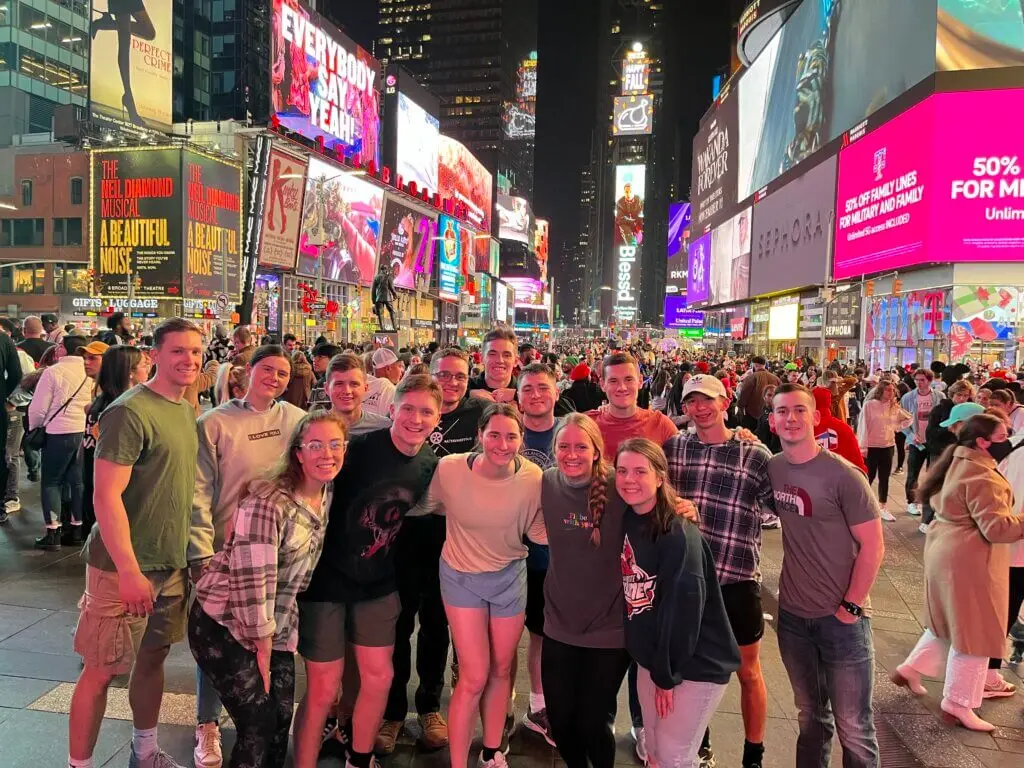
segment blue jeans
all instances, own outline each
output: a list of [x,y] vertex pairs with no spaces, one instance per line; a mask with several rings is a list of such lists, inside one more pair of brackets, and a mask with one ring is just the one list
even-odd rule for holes
[[4,501],[11,500],[18,498],[18,491],[21,443],[23,436],[22,414],[18,411],[8,412],[8,427],[5,451],[5,457],[8,475],[6,486],[4,490]]
[[72,433],[70,434],[48,434],[42,452],[42,475],[41,479],[43,515],[46,527],[55,528],[60,526],[60,520],[62,489],[66,484],[69,488],[71,497],[71,521],[80,523],[82,519],[83,490],[82,461],[79,451],[84,433]]
[[830,760],[833,735],[837,729],[842,748],[844,768],[879,768],[880,760],[872,709],[874,658],[870,620],[865,617],[848,626],[832,616],[804,620],[780,608],[777,633],[781,656],[793,689],[799,722],[796,761],[797,768],[828,768]]
[[212,722],[218,722],[223,711],[222,702],[214,685],[201,668],[197,666],[196,673],[196,713],[197,725]]

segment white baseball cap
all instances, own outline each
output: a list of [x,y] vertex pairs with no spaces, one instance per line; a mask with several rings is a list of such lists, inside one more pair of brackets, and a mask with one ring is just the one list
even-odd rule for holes
[[682,399],[685,401],[690,394],[698,393],[710,398],[727,398],[728,396],[725,388],[720,379],[712,375],[699,374],[692,377],[686,382],[683,391]]
[[372,363],[375,370],[384,368],[397,362],[398,358],[394,351],[386,347],[382,347],[373,352],[372,358]]

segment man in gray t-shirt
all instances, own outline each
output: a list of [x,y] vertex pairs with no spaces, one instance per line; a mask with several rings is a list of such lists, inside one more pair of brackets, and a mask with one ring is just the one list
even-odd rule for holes
[[[771,426],[778,435],[784,452],[772,458],[768,466],[777,511],[783,524],[783,560],[779,600],[778,643],[800,713],[797,765],[817,765],[829,751],[836,720],[840,720],[839,736],[844,755],[844,764],[876,768],[880,762],[872,711],[873,663],[869,594],[885,554],[879,508],[862,473],[842,457],[821,449],[813,436],[820,419],[812,392],[802,385],[786,384],[779,387],[772,401]],[[819,680],[828,679],[827,701],[822,700]]]

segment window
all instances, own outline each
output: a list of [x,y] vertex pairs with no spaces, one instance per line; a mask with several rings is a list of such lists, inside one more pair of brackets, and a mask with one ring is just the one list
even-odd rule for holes
[[24,294],[45,294],[45,265],[41,263],[10,266],[0,268],[0,291],[7,293]]
[[83,203],[83,179],[80,177],[74,177],[70,179],[70,203],[74,205],[79,205]]
[[81,295],[88,295],[91,287],[88,275],[88,269],[87,265],[67,264],[55,264],[54,269],[54,293],[59,294],[67,293]]
[[82,218],[53,218],[53,233],[52,246],[82,246]]
[[23,219],[7,219],[0,221],[0,247],[8,247],[43,246],[44,219],[40,218],[35,219],[27,218]]
[[232,71],[213,73],[213,80],[214,92],[219,94],[230,93],[234,90],[235,84],[235,73]]
[[22,206],[32,206],[33,188],[33,181],[26,179],[21,181],[21,190]]

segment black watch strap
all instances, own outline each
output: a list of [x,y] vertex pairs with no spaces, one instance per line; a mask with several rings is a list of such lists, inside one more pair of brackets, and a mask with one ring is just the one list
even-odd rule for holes
[[863,611],[862,607],[852,602],[844,600],[841,604],[844,609],[849,613],[854,616],[858,617],[862,615]]

